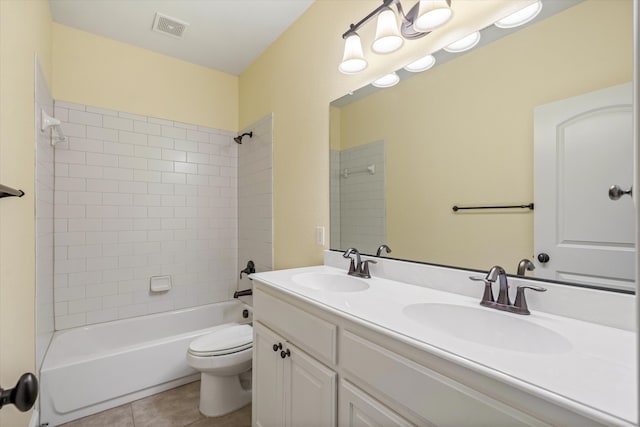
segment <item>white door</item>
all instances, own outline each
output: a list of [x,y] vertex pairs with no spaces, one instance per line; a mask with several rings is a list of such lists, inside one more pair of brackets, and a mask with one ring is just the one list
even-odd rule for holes
[[252,400],[253,398],[252,411],[253,425],[257,427],[275,427],[284,425],[283,396],[284,391],[283,380],[283,361],[279,354],[285,343],[284,339],[271,331],[259,322],[254,322],[253,361],[253,376],[252,380],[253,390]]
[[285,392],[285,426],[294,427],[336,427],[336,402],[337,398],[336,385],[336,373],[323,365],[293,345],[287,344],[288,355],[285,361],[285,374],[284,385],[289,388]]
[[626,289],[634,289],[635,225],[635,210],[632,198],[626,196],[617,201],[610,200],[608,190],[611,185],[618,185],[627,191],[633,183],[632,85],[628,83],[543,105],[534,109],[534,214],[535,276],[544,278]]

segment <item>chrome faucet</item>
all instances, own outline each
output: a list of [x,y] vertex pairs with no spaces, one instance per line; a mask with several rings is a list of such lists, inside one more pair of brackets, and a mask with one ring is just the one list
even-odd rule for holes
[[517,271],[517,275],[520,276],[525,276],[525,271],[532,271],[535,269],[535,265],[528,259],[524,258],[518,264]]
[[[353,248],[348,248],[343,255],[344,258],[350,258],[351,261],[349,269],[348,274],[356,277],[365,278],[371,278],[369,267],[369,263],[378,263],[374,260],[362,260],[361,255],[357,249]],[[351,258],[352,253],[356,258],[354,263],[354,258]]]
[[381,257],[383,249],[387,254],[392,252],[391,248],[387,245],[385,244],[383,244],[378,247],[376,254],[377,257]]
[[[481,305],[503,311],[519,314],[526,315],[530,314],[525,297],[525,289],[530,289],[539,292],[545,292],[546,288],[533,285],[523,285],[517,286],[517,294],[513,305],[510,300],[508,291],[509,287],[505,270],[499,266],[493,266],[489,271],[485,277],[477,276],[469,276],[471,280],[484,282],[485,287],[482,299],[480,303]],[[499,283],[499,292],[498,299],[494,301],[492,286],[497,280]]]

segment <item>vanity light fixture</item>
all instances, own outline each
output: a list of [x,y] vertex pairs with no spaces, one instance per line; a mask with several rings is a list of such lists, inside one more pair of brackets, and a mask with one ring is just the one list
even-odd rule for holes
[[431,68],[435,65],[436,61],[435,57],[433,55],[429,54],[422,57],[406,65],[404,68],[407,71],[415,73],[425,71]]
[[345,74],[355,74],[365,69],[368,64],[364,56],[360,36],[356,33],[352,31],[345,40],[345,46],[343,59],[339,66],[339,71]]
[[453,15],[453,11],[450,7],[450,0],[420,0],[418,7],[418,11],[417,16],[413,23],[414,30],[418,32],[429,32],[443,25],[451,19]]
[[392,72],[381,77],[372,82],[371,84],[376,87],[381,88],[386,88],[391,87],[396,85],[400,80],[399,76],[394,72]]
[[[382,0],[382,4],[355,24],[351,24],[349,28],[342,36],[345,41],[343,58],[338,68],[342,73],[349,74],[360,72],[366,68],[367,62],[363,54],[361,41],[356,32],[364,25],[372,19],[377,16],[376,36],[372,46],[373,52],[380,54],[391,53],[401,48],[404,43],[404,39],[415,39],[420,38],[449,21],[453,15],[451,7],[451,0],[420,0],[405,14],[400,0]],[[398,29],[397,17],[391,6],[396,7],[401,23]]]
[[479,43],[481,36],[479,31],[476,31],[452,43],[444,48],[445,51],[453,53],[458,53],[466,51],[471,49]]
[[505,29],[512,28],[522,25],[526,24],[532,20],[539,14],[542,9],[542,2],[539,0],[534,3],[529,5],[510,15],[495,22],[496,27]]
[[391,8],[385,8],[379,13],[377,21],[377,26],[375,39],[372,45],[372,51],[379,54],[384,54],[391,53],[401,48],[404,43],[404,39],[400,36],[400,31],[398,27],[395,14]]

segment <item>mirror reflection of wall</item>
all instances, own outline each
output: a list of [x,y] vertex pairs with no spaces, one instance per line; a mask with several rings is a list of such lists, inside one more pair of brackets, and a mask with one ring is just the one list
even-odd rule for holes
[[376,141],[343,150],[331,150],[331,198],[332,220],[335,216],[336,221],[332,223],[332,241],[341,242],[340,247],[354,247],[365,253],[375,253],[377,248],[381,243],[386,241],[386,216],[384,158],[384,141]]
[[[402,82],[393,88],[380,91],[341,107],[331,106],[331,149],[346,150],[376,141],[384,141],[386,157],[386,238],[378,243],[387,243],[394,249],[393,257],[485,270],[498,263],[514,274],[519,259],[534,257],[533,211],[528,210],[480,211],[457,214],[452,212],[453,205],[496,204],[523,204],[533,202],[533,111],[536,106],[631,81],[633,69],[633,2],[629,0],[604,1],[587,0],[491,43],[468,52]],[[355,244],[333,234],[337,216],[332,209],[332,230],[331,249],[344,249]],[[338,226],[343,237],[345,224]]]

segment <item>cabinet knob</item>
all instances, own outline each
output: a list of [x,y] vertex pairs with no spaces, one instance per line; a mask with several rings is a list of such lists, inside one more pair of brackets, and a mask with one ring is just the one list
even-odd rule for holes
[[281,349],[282,349],[282,343],[276,343],[278,344],[273,344],[273,351],[276,352]]
[[286,357],[290,357],[291,354],[289,349],[285,350],[287,351],[282,350],[280,354],[281,358],[285,359]]

